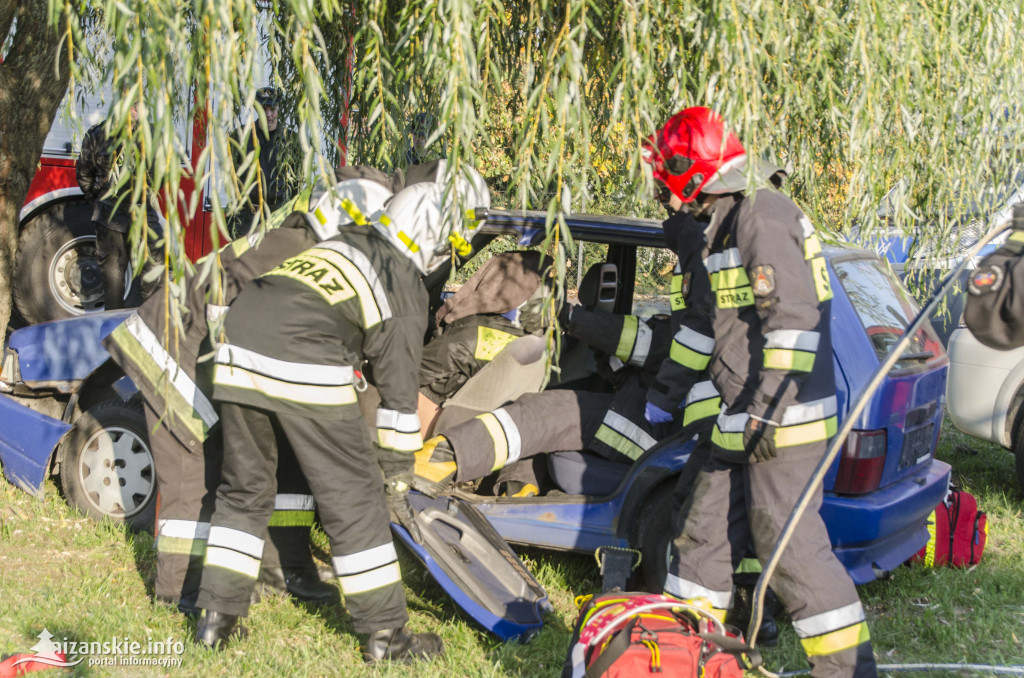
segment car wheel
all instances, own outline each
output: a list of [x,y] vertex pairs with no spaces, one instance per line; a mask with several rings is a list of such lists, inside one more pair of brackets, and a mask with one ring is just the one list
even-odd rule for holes
[[83,199],[51,204],[32,217],[21,229],[13,283],[13,297],[20,314],[30,324],[104,310],[103,287],[96,252],[96,239],[91,221],[92,205]]
[[668,552],[669,544],[673,537],[671,508],[674,483],[669,483],[656,490],[639,515],[632,542],[635,548],[640,550],[642,557],[640,565],[634,575],[630,588],[661,594],[668,569]]
[[1024,491],[1024,417],[1019,425],[1013,442],[1013,450],[1015,457],[1015,464],[1017,479],[1022,491]]
[[97,404],[85,411],[75,424],[61,448],[60,483],[68,503],[95,520],[107,519],[128,524],[133,529],[152,532],[156,507],[156,479],[154,462],[148,440],[146,423],[141,404],[137,401],[108,400]]

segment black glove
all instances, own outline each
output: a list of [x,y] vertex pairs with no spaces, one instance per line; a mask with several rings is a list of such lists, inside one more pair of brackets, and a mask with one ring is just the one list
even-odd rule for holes
[[410,470],[385,478],[385,492],[390,521],[398,524],[405,528],[417,544],[423,544],[421,533],[415,521],[415,513],[408,500],[408,495],[414,473]]
[[777,452],[775,444],[775,437],[776,425],[772,423],[750,415],[743,434],[744,448],[750,463],[762,462],[767,461],[777,456]]

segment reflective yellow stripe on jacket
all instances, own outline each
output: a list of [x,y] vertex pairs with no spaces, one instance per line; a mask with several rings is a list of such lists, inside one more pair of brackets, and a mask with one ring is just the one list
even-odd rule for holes
[[696,372],[704,371],[709,365],[715,342],[714,338],[703,335],[687,327],[683,326],[674,336],[670,351],[670,359],[674,362]]
[[801,225],[803,229],[805,259],[810,263],[817,297],[820,302],[827,301],[833,297],[830,278],[827,268],[827,264],[823,254],[820,242],[813,225],[806,216],[801,216]]
[[799,372],[812,372],[821,334],[814,331],[792,330],[776,330],[765,334],[766,342],[763,352],[764,366],[769,369],[774,369]]

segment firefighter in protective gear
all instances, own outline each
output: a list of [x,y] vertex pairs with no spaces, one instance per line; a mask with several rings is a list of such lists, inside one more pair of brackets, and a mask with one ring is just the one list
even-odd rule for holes
[[651,425],[643,419],[644,386],[668,352],[670,340],[668,323],[655,321],[650,324],[633,316],[619,316],[597,309],[591,310],[575,307],[570,316],[568,333],[598,348],[613,351],[609,359],[615,366],[617,390],[612,393],[557,389],[523,395],[510,404],[439,432],[418,452],[414,487],[428,494],[435,495],[449,490],[453,483],[475,480],[502,469],[494,488],[510,496],[530,496],[538,492],[538,483],[530,459],[539,454],[563,450],[591,450],[614,461],[631,464],[668,432],[669,425]]
[[[239,294],[225,320],[225,339],[215,356],[214,397],[221,402],[225,429],[225,455],[198,603],[204,612],[197,629],[198,643],[221,648],[246,612],[264,548],[266,524],[273,507],[273,472],[278,460],[271,432],[276,425],[288,439],[317,500],[322,524],[330,540],[334,567],[356,632],[370,635],[362,653],[367,662],[437,656],[444,648],[435,634],[412,634],[404,628],[408,617],[395,548],[388,527],[388,510],[416,536],[407,497],[414,452],[422,446],[416,409],[418,369],[427,315],[427,294],[419,278],[447,259],[449,242],[464,240],[466,206],[489,208],[489,195],[471,190],[472,182],[457,180],[451,201],[440,184],[416,184],[400,191],[369,225],[351,225],[335,236],[283,262]],[[376,415],[376,451],[357,404],[355,371],[368,361],[382,401]],[[273,323],[267,322],[267,309],[273,309]]]
[[[154,598],[179,605],[184,611],[194,610],[214,505],[214,493],[219,482],[222,451],[220,416],[211,401],[210,364],[198,358],[211,351],[210,325],[216,325],[235,296],[252,280],[287,258],[304,251],[322,238],[311,231],[303,214],[311,198],[306,194],[295,202],[304,211],[292,213],[284,222],[264,235],[235,240],[216,253],[221,265],[220,275],[193,275],[186,285],[184,299],[161,294],[151,298],[103,341],[111,356],[139,388],[143,399],[159,494],[159,511],[156,529],[156,571]],[[309,549],[309,531],[316,507],[302,474],[287,465],[281,469],[269,533],[270,538],[260,579],[302,598],[326,603],[337,598],[335,587],[321,585]],[[338,224],[363,218],[363,213],[378,210],[391,193],[370,181],[348,181],[334,189],[348,200],[352,214]],[[169,326],[166,305],[172,303],[172,316],[181,316],[181,327]],[[211,264],[201,260],[200,267]]]
[[[670,289],[673,339],[669,357],[662,362],[657,379],[648,391],[645,415],[651,421],[651,410],[664,416],[677,410],[684,397],[684,424],[698,440],[674,487],[671,508],[673,530],[678,535],[687,517],[684,509],[698,474],[711,456],[710,441],[713,427],[721,408],[721,398],[707,372],[714,344],[711,285],[703,260],[705,222],[698,220],[687,211],[677,209],[681,204],[661,183],[656,197],[670,215],[662,224],[666,246],[676,252],[677,258]],[[746,630],[750,615],[749,601],[761,567],[750,545],[733,574],[737,604],[730,610],[727,623]],[[769,588],[765,601],[765,608],[758,634],[758,644],[765,646],[777,645],[778,627],[775,618],[778,607],[774,592]]]
[[[712,435],[712,456],[698,474],[681,534],[673,541],[665,591],[684,599],[703,597],[724,614],[733,601],[731,573],[751,541],[761,562],[768,557],[795,502],[836,429],[836,400],[829,331],[831,289],[825,262],[813,225],[793,202],[772,188],[759,188],[754,195],[745,194],[747,157],[742,145],[716,113],[697,106],[674,115],[655,136],[652,161],[654,177],[668,187],[680,208],[708,220],[705,262],[712,288],[714,344],[708,369],[723,401]],[[816,676],[874,676],[876,671],[864,613],[852,581],[832,552],[820,514],[821,491],[819,487],[780,563],[773,586],[789,612]]]
[[1024,345],[1024,266],[1021,262],[1024,251],[1024,205],[1015,205],[1013,213],[1013,228],[1005,242],[998,250],[981,261],[968,280],[968,293],[965,303],[964,320],[970,330],[981,343],[998,350],[1007,350]]
[[[710,288],[701,257],[702,226],[682,212],[665,223],[666,244],[680,255],[671,283],[671,319],[668,323],[656,318],[649,321],[578,306],[567,307],[561,315],[565,332],[591,346],[598,355],[599,372],[613,393],[558,389],[520,397],[516,402],[441,432],[417,456],[417,487],[428,493],[444,492],[451,483],[477,479],[501,468],[494,488],[511,496],[528,496],[540,490],[531,456],[554,451],[588,449],[616,462],[632,463],[662,438],[683,425],[693,434],[709,430],[720,407],[719,395],[705,374],[711,351]],[[580,282],[580,300],[596,299],[596,267]],[[665,416],[657,422],[644,415],[652,406],[663,409]]]

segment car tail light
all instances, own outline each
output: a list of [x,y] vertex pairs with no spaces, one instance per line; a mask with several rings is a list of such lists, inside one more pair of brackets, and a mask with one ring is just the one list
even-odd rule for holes
[[852,431],[843,446],[838,472],[833,491],[840,494],[862,494],[873,491],[879,487],[886,459],[887,445],[886,430],[872,430],[870,431]]

